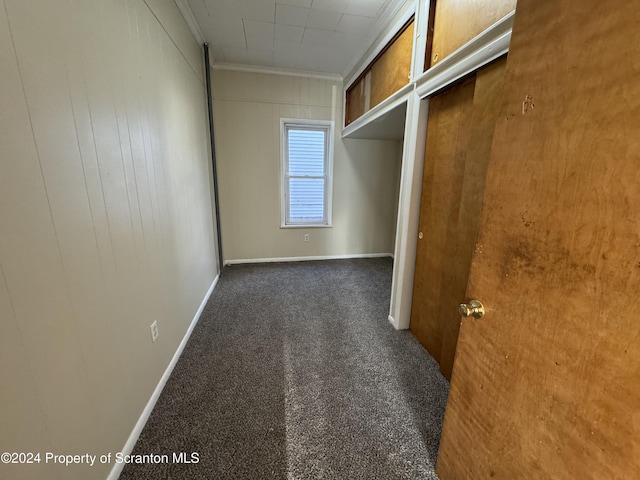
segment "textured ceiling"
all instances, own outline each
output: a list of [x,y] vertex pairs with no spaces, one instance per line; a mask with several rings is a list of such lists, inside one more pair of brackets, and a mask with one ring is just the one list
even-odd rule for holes
[[205,39],[209,44],[214,63],[261,66],[346,75],[406,0],[186,0]]

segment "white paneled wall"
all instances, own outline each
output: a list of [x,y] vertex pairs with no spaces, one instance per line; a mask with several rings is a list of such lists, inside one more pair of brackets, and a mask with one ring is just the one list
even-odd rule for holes
[[[342,82],[332,80],[213,69],[214,115],[220,191],[221,218],[225,261],[276,258],[379,254],[392,254],[394,245],[401,153],[400,141],[343,140],[340,135],[342,120]],[[333,228],[280,229],[280,118],[334,120],[336,124],[333,201]],[[310,234],[310,242],[303,241],[304,234]]]
[[[48,1],[0,0],[0,446],[2,451],[98,454],[121,450],[217,273],[211,201],[206,106],[201,52],[172,0],[56,0]],[[44,463],[22,466],[0,464],[0,478],[104,479],[113,465],[62,467]],[[157,319],[161,337],[152,344],[149,324]]]

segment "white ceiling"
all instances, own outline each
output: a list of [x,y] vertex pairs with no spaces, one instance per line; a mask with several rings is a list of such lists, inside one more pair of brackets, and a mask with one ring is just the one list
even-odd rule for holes
[[231,64],[278,68],[327,73],[346,76],[406,0],[186,0],[205,40],[209,43],[214,64]]

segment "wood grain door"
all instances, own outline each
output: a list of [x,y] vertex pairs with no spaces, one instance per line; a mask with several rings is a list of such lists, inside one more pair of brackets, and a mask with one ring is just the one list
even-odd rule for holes
[[464,296],[479,223],[486,174],[496,117],[500,103],[505,65],[504,58],[476,72],[475,76],[437,95],[430,99],[422,193],[420,221],[410,329],[413,334],[438,362],[444,375],[450,377],[456,348],[460,319],[457,313],[457,305]]
[[636,306],[640,288],[640,10],[635,2],[587,0],[548,1],[518,0],[504,87],[504,104],[496,126],[486,186],[483,213],[466,296],[481,300],[488,311],[481,320],[466,319],[462,321],[437,468],[441,479],[631,480],[640,478],[640,315]]

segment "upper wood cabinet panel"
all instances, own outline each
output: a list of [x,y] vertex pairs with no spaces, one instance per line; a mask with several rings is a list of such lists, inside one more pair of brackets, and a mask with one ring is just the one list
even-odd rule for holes
[[435,4],[434,29],[430,59],[427,59],[425,69],[443,59],[509,13],[516,8],[516,0],[437,0]]
[[409,83],[411,70],[414,29],[414,18],[412,17],[388,43],[346,91],[346,101],[345,125],[349,124]]
[[347,125],[365,113],[368,108],[366,104],[367,97],[366,93],[367,87],[366,89],[370,74],[362,76],[351,86],[347,93],[346,100],[346,110],[345,123]]
[[390,44],[384,52],[373,64],[371,68],[371,95],[370,107],[373,108],[385,99],[398,90],[409,83],[411,68],[412,47],[413,43],[414,23],[412,20],[404,29],[400,35]]

